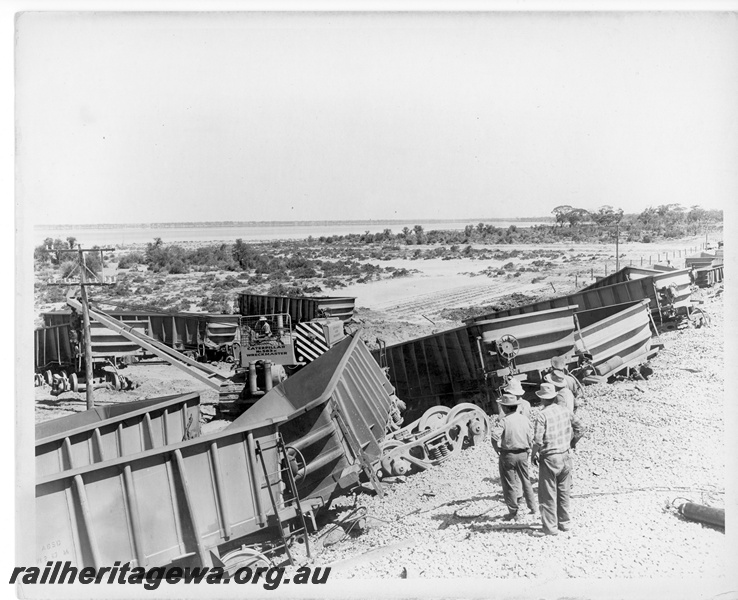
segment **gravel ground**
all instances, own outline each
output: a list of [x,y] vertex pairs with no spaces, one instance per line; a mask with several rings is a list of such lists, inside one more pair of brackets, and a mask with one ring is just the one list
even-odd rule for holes
[[[469,577],[502,578],[657,578],[722,577],[726,571],[726,536],[721,530],[683,519],[670,505],[679,498],[724,508],[725,470],[723,399],[723,297],[709,298],[706,293],[704,307],[712,317],[711,328],[670,330],[660,335],[665,347],[651,362],[654,374],[646,381],[624,381],[587,387],[579,415],[588,430],[574,456],[573,531],[539,539],[531,534],[540,524],[532,517],[520,517],[512,530],[502,518],[507,512],[502,500],[495,455],[489,442],[467,450],[439,466],[387,486],[383,499],[367,493],[334,499],[331,517],[345,516],[354,505],[367,507],[366,527],[360,534],[354,529],[349,537],[325,535],[332,524],[326,523],[311,538],[316,565],[335,565],[335,578],[446,578]],[[371,558],[351,559],[396,544],[402,547]]]

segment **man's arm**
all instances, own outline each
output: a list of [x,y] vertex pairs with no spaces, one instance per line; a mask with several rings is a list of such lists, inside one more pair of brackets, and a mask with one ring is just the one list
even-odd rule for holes
[[532,464],[537,464],[539,452],[543,444],[543,434],[545,426],[545,418],[543,414],[539,413],[536,419],[533,434],[533,440],[531,454],[531,460]]
[[583,436],[585,432],[584,427],[578,417],[572,413],[571,414],[572,440],[570,445],[573,450],[578,442]]
[[490,437],[493,448],[499,456],[500,450],[500,445],[503,428],[499,421],[493,421]]

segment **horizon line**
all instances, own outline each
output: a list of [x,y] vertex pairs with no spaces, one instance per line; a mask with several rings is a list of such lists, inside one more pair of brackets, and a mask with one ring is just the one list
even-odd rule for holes
[[356,224],[397,224],[413,222],[420,223],[463,223],[476,224],[480,222],[533,221],[554,221],[553,217],[499,217],[491,218],[469,217],[470,218],[447,219],[420,219],[416,218],[404,219],[358,219],[336,220],[299,220],[279,221],[275,220],[265,221],[196,221],[174,222],[132,223],[105,223],[83,224],[76,223],[60,224],[35,224],[33,229],[48,229],[52,230],[72,227],[85,228],[155,228],[159,227],[172,228],[180,228],[196,226],[225,227],[240,226],[247,227],[285,225],[326,225],[333,224],[337,225]]

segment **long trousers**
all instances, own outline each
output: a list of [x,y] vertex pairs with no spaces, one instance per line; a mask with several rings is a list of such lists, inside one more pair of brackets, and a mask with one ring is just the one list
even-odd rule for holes
[[528,470],[528,453],[524,451],[515,453],[511,452],[507,452],[503,450],[500,454],[499,461],[500,482],[502,487],[504,500],[508,508],[511,513],[516,513],[518,509],[518,499],[520,495],[520,488],[522,484],[522,491],[529,509],[534,510],[536,506],[535,496],[530,482]]
[[569,511],[572,461],[569,452],[542,457],[539,460],[539,471],[538,494],[543,531],[548,534],[556,534],[558,529],[567,530],[570,525],[570,518]]

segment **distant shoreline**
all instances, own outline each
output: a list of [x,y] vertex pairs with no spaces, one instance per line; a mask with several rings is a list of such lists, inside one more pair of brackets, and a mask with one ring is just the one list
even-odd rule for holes
[[[252,227],[285,227],[363,225],[370,226],[406,224],[414,219],[395,219],[393,220],[326,220],[292,221],[218,221],[151,223],[114,223],[92,224],[34,224],[34,230],[67,230],[71,228],[82,230],[93,229],[168,229],[203,228]],[[554,222],[554,218],[546,217],[478,218],[452,219],[415,219],[418,223],[433,224],[457,223],[474,224],[481,222],[488,223],[517,221],[515,222]]]

